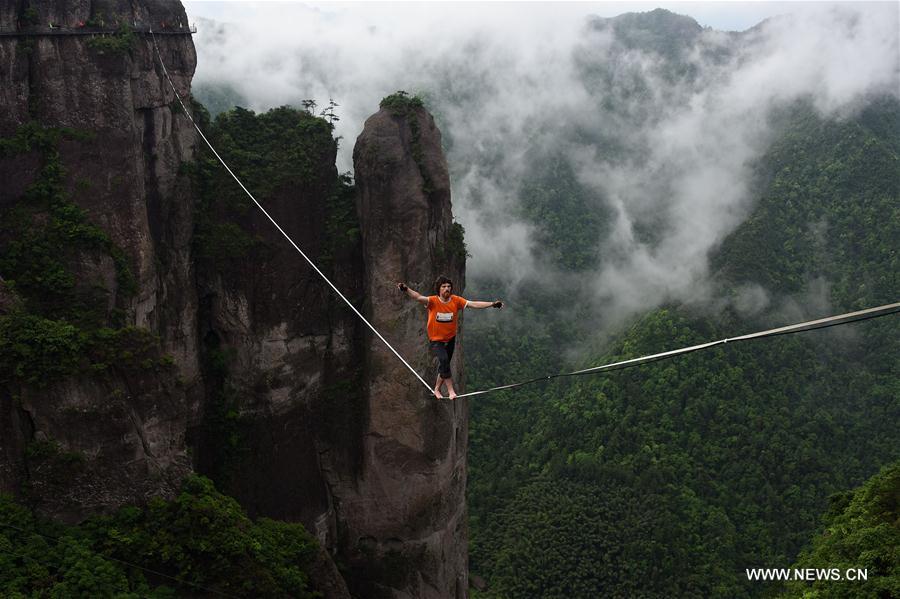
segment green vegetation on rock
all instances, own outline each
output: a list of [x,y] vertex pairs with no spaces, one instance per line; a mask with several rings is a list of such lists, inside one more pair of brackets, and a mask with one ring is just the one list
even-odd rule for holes
[[321,596],[310,588],[309,571],[320,549],[315,539],[298,524],[283,523],[263,518],[252,522],[234,500],[217,492],[209,480],[197,476],[187,478],[179,495],[169,502],[156,497],[143,507],[123,507],[111,515],[92,518],[74,528],[43,520],[6,496],[0,496],[0,593],[5,597],[143,597],[162,598],[216,594],[241,597],[306,598]]
[[341,255],[361,242],[361,230],[355,203],[355,189],[352,177],[348,172],[339,176],[327,201],[326,222],[326,236],[329,249],[324,259],[326,264],[333,263],[336,257]]
[[[90,135],[68,129],[45,128],[35,123],[27,123],[14,136],[0,140],[0,156],[38,156],[41,165],[36,177],[19,200],[8,207],[0,217],[0,272],[8,289],[22,301],[11,313],[0,316],[0,381],[44,385],[75,374],[96,374],[115,369],[145,369],[165,366],[165,360],[158,355],[158,340],[146,331],[129,327],[121,328],[121,310],[110,306],[111,295],[116,303],[135,294],[136,284],[126,256],[102,229],[89,221],[86,212],[71,201],[58,148],[60,140],[87,141]],[[102,275],[84,267],[96,263],[98,269],[111,268],[115,271],[116,289],[109,289]]]
[[411,135],[410,148],[413,159],[423,180],[422,191],[427,195],[431,194],[435,189],[424,160],[424,153],[421,141],[421,130],[418,118],[415,115],[415,111],[424,107],[424,103],[421,97],[417,95],[410,97],[407,92],[400,90],[382,99],[380,103],[380,108],[388,110],[395,116],[405,118],[410,128]]
[[88,47],[103,54],[122,55],[126,55],[130,53],[134,46],[136,41],[136,37],[131,27],[125,24],[120,24],[114,34],[100,34],[90,37],[87,42]]
[[[305,111],[284,106],[261,114],[238,107],[222,113],[208,125],[209,135],[220,154],[227,157],[230,167],[257,199],[266,206],[276,194],[313,192],[323,170],[328,168],[335,146],[330,123]],[[193,172],[199,197],[195,242],[199,255],[214,262],[221,267],[240,259],[262,255],[265,251],[263,240],[250,232],[249,220],[257,210],[244,192],[211,154],[203,153],[196,162],[186,167]],[[335,190],[331,206],[342,216],[333,216],[346,226],[344,234],[352,236],[359,226],[351,221],[343,200],[345,194]],[[335,182],[335,189],[349,185],[347,178]],[[209,119],[208,113],[201,109],[200,118]]]
[[379,104],[380,108],[390,110],[394,115],[401,116],[406,116],[413,110],[424,107],[424,102],[420,96],[409,96],[408,92],[399,89],[398,91],[383,98]]
[[781,598],[850,599],[876,597],[900,597],[900,461],[887,466],[856,490],[832,495],[830,505],[824,516],[824,530],[813,539],[812,546],[803,552],[791,569],[837,569],[842,578],[848,570],[865,570],[866,580],[821,580],[813,582],[793,581]]

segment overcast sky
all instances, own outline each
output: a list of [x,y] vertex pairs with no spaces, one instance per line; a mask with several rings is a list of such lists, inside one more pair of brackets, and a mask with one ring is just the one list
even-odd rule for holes
[[748,29],[768,17],[789,12],[799,13],[825,3],[800,1],[780,2],[755,1],[653,2],[636,1],[630,2],[365,2],[293,2],[281,0],[267,0],[252,2],[237,0],[189,0],[184,2],[189,18],[202,17],[218,20],[231,20],[258,18],[262,11],[274,18],[289,5],[302,6],[327,14],[340,15],[352,14],[364,18],[414,21],[427,14],[453,14],[479,18],[487,12],[505,15],[511,27],[521,21],[566,18],[588,14],[611,17],[627,12],[640,12],[661,8],[693,17],[701,25],[724,31],[740,31]]
[[[846,118],[872,93],[900,95],[900,11],[896,2],[868,3],[767,2],[388,3],[210,2],[186,1],[187,14],[201,27],[194,39],[199,57],[194,86],[226,85],[242,97],[246,107],[259,111],[312,98],[321,106],[333,97],[340,105],[336,134],[344,137],[337,165],[342,172],[352,167],[350,151],[365,119],[377,110],[379,99],[399,89],[436,95],[430,107],[452,145],[447,154],[452,174],[454,215],[466,227],[470,281],[489,273],[501,273],[511,288],[521,279],[540,273],[542,279],[566,286],[577,282],[598,301],[598,312],[618,321],[667,301],[716,300],[708,270],[709,253],[748,215],[754,201],[749,189],[753,161],[764,153],[774,134],[767,123],[771,110],[806,99],[827,118]],[[519,185],[529,172],[528,151],[563,156],[574,166],[579,182],[593,194],[597,209],[611,213],[612,226],[597,243],[602,259],[594,272],[569,279],[534,253],[535,228],[517,216]],[[616,49],[614,35],[585,28],[588,16],[612,17],[627,12],[644,12],[660,7],[691,17],[707,29],[683,57],[700,76],[694,81],[673,79],[671,65],[655,53],[638,50],[617,53],[607,88],[587,87],[580,67],[589,62],[600,67]],[[614,159],[592,144],[580,142],[581,134],[610,140],[636,159]],[[749,312],[765,308],[771,302],[768,289],[751,288],[741,300]],[[743,31],[780,14],[736,44],[722,31]],[[728,48],[727,61],[716,60],[717,48]],[[641,233],[650,227],[659,234],[651,240]],[[827,293],[827,281],[813,286]]]

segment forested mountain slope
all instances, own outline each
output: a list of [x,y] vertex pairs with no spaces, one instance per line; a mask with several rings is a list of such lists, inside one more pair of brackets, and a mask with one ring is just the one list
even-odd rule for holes
[[[828,598],[895,597],[900,595],[900,461],[887,466],[857,489],[833,495],[823,519],[825,527],[814,539],[810,547],[803,551],[794,568],[815,568],[827,565],[838,572],[842,579],[836,584],[833,571],[829,580],[816,581],[813,585],[814,596]],[[802,581],[793,581],[782,597],[802,597],[809,593],[809,586]]]
[[[486,577],[491,597],[698,596],[758,596],[772,591],[771,585],[746,581],[745,567],[788,567],[811,537],[831,494],[856,486],[900,455],[900,366],[900,323],[895,316],[846,327],[714,349],[628,371],[489,395],[472,402],[471,502],[472,572]],[[847,119],[824,119],[803,102],[778,115],[778,136],[754,169],[753,207],[748,217],[711,256],[718,293],[729,301],[668,306],[643,315],[602,350],[583,359],[583,367],[675,348],[815,317],[896,301],[900,283],[900,155],[900,104],[891,97],[876,99]],[[564,293],[526,296],[517,309],[528,312],[530,325],[487,326],[473,320],[468,339],[470,384],[476,388],[560,370],[576,321],[553,315]],[[591,221],[569,213],[566,221],[576,238]]]

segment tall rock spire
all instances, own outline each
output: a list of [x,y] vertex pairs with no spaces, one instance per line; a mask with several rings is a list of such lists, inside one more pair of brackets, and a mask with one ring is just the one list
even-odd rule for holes
[[[367,379],[368,417],[362,470],[353,493],[338,498],[339,517],[346,526],[345,549],[366,574],[348,582],[359,595],[428,598],[465,597],[467,586],[467,540],[465,498],[467,431],[467,403],[436,400],[374,335],[368,341]],[[430,296],[432,282],[439,273],[453,278],[457,294],[463,289],[465,256],[456,238],[451,212],[449,176],[439,133],[433,118],[417,100],[396,94],[382,102],[382,109],[367,120],[354,149],[358,209],[362,230],[367,313],[373,324],[429,383],[435,375],[424,334],[425,312],[420,304],[411,301],[396,289],[396,281],[404,281],[422,293]]]

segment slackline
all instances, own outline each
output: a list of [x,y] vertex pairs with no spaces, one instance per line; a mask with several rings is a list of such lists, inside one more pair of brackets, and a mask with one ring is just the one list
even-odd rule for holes
[[498,386],[483,390],[458,395],[457,398],[470,397],[496,391],[510,389],[556,378],[593,374],[630,368],[656,361],[710,348],[719,345],[820,329],[881,317],[900,312],[900,302],[800,323],[701,344],[584,369],[566,373],[548,375],[516,383]]
[[[719,345],[825,328],[889,315],[900,311],[900,302],[844,314],[720,340],[570,372],[547,375],[520,382],[502,385],[483,390],[457,395],[457,398],[471,397],[497,391],[511,389],[557,378],[585,375],[624,369],[693,352],[707,349]],[[177,100],[200,136],[222,165],[264,215],[314,270],[338,295],[350,308],[428,390],[429,394],[434,390],[420,375],[358,310],[302,250],[249,191],[225,162],[204,134],[185,105],[174,84],[163,61],[155,35],[151,26],[150,31],[159,62]]]

